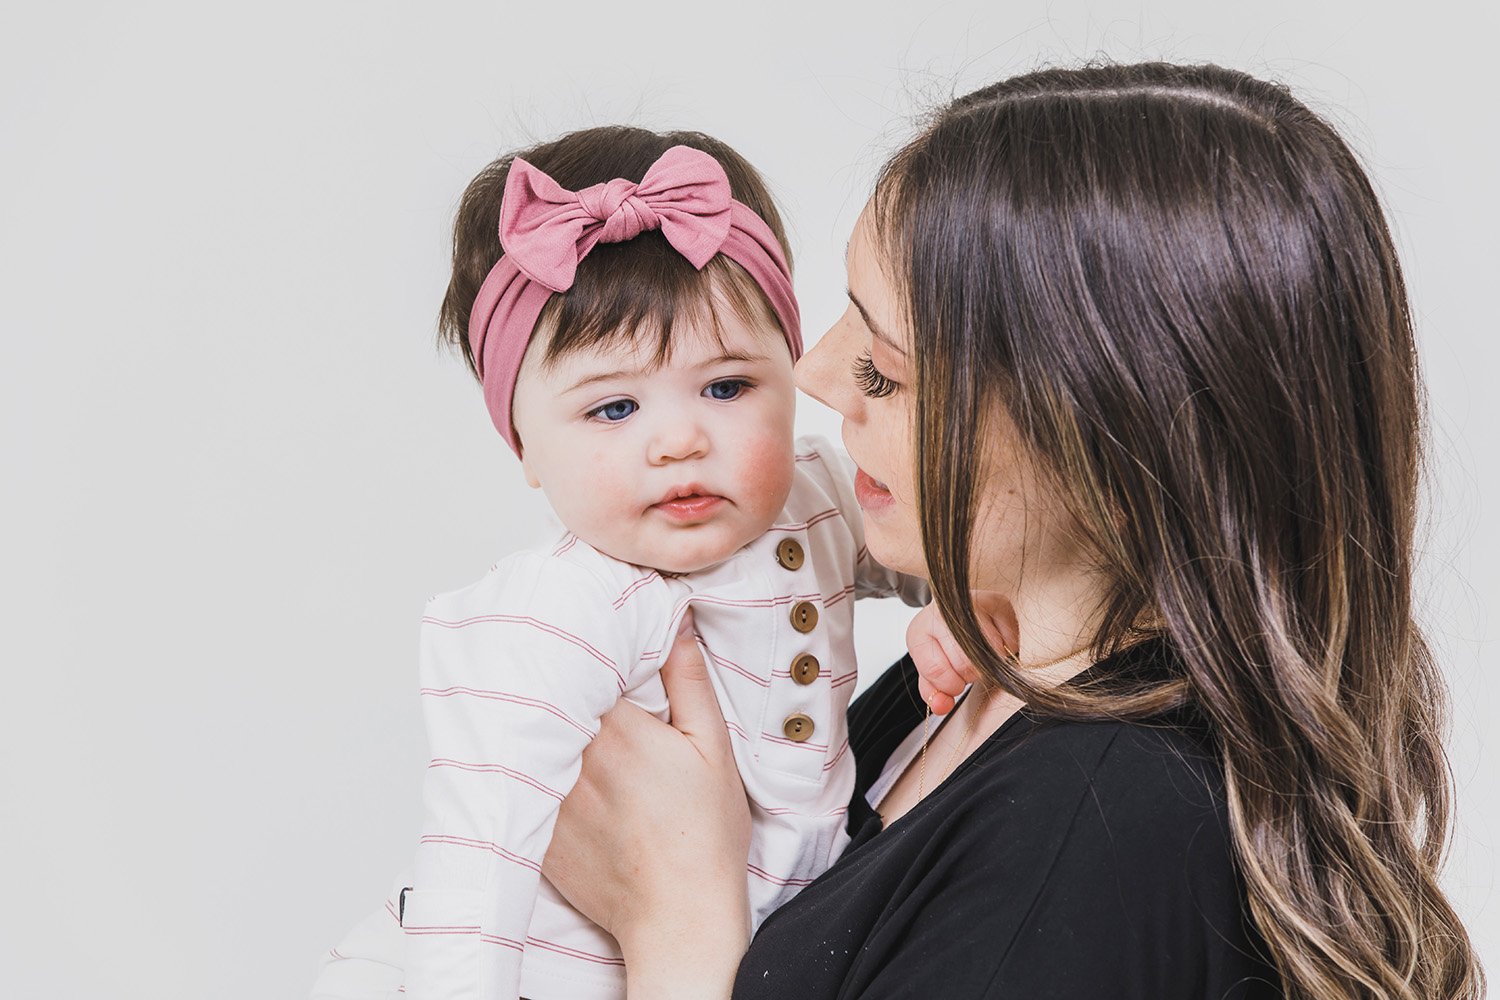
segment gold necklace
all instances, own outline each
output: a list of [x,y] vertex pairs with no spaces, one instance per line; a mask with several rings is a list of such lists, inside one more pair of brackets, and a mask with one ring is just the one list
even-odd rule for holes
[[[930,705],[927,705],[924,717],[923,738],[919,760],[919,791],[918,800],[925,798],[925,765],[928,746],[931,738],[930,727],[932,712]],[[958,750],[966,744],[972,735],[978,716],[989,706],[985,705],[972,712],[963,737],[954,747],[945,765],[943,775],[944,779],[951,773]],[[1056,666],[1076,656],[1088,648],[1087,644],[1065,655],[1035,666],[1030,669],[1043,670]],[[1015,655],[1007,647],[1004,653],[1014,659]]]
[[[919,762],[919,801],[925,797],[925,765],[928,746],[930,739],[930,724],[932,712],[929,704],[924,717],[924,730]],[[972,735],[978,716],[984,710],[982,706],[972,711],[963,736],[954,746],[944,767],[943,779],[951,773],[958,750],[966,744]]]

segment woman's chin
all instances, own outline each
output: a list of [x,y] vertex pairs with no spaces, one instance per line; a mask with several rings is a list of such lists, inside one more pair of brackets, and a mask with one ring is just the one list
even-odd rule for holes
[[910,576],[928,579],[928,567],[922,556],[920,539],[888,539],[878,525],[872,524],[871,519],[865,518],[865,545],[871,557],[885,568]]

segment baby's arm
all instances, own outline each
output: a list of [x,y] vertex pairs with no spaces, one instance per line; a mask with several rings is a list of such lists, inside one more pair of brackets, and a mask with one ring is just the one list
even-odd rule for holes
[[515,998],[544,856],[561,801],[577,780],[582,750],[598,731],[599,719],[622,695],[633,666],[627,624],[613,619],[609,587],[578,566],[560,560],[527,554],[506,560],[478,585],[432,600],[423,621],[421,658],[422,698],[431,756],[424,782],[424,819],[411,890],[406,891],[402,924],[406,938],[406,986],[413,1000]]

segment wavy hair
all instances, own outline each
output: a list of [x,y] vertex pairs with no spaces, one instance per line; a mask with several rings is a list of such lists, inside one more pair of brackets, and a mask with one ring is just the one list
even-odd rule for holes
[[[923,535],[934,593],[961,646],[988,679],[1042,710],[1073,717],[1145,718],[1190,703],[1212,723],[1223,766],[1233,840],[1254,920],[1293,1000],[1478,998],[1484,983],[1470,941],[1436,881],[1448,830],[1451,780],[1443,747],[1445,685],[1413,617],[1412,574],[1423,404],[1406,289],[1382,211],[1365,173],[1337,132],[1283,88],[1221,67],[1147,64],[1044,71],[1009,79],[952,101],[881,172],[873,202],[876,232],[916,337],[916,461]],[[1092,650],[1102,657],[1149,631],[1166,635],[1181,655],[1182,675],[1147,687],[1038,688],[987,645],[968,596],[978,475],[974,444],[998,404],[1074,514],[1109,582]]]

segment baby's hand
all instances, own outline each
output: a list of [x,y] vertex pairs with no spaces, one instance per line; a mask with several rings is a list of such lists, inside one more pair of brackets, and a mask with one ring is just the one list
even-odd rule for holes
[[[935,714],[948,714],[966,686],[981,679],[978,670],[960,648],[934,601],[922,609],[913,619],[907,630],[907,646],[919,673],[919,693]],[[1008,602],[995,593],[975,592],[973,596],[974,607],[982,630],[992,647],[1004,655],[1016,648],[1015,623],[1013,612]]]
[[959,647],[934,601],[917,613],[907,629],[907,648],[919,672],[919,692],[934,714],[946,714],[951,711],[964,688],[978,678],[978,672]]

